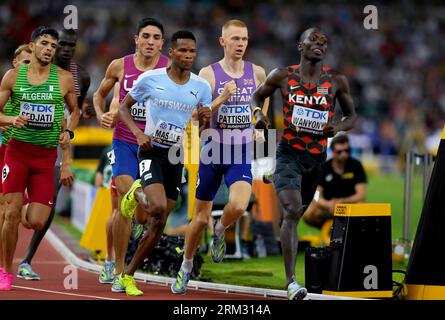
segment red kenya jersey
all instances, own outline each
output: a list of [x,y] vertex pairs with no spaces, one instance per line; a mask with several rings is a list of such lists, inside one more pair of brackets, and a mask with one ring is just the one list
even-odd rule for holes
[[317,84],[307,84],[302,82],[300,74],[299,65],[288,66],[288,84],[283,107],[284,123],[282,140],[283,140],[297,150],[306,150],[311,153],[316,154],[323,153],[327,147],[327,139],[322,133],[324,128],[327,124],[332,122],[332,118],[334,110],[334,99],[332,87],[332,80],[333,72],[330,67],[322,66],[322,73]]

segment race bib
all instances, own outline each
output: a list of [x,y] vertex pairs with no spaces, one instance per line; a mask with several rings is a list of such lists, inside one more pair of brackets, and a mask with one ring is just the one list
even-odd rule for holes
[[150,159],[145,159],[147,160],[142,160],[139,164],[139,170],[140,176],[143,176],[146,172],[150,171],[151,164],[152,160]]
[[6,164],[5,164],[2,170],[2,183],[4,183],[6,179],[9,174],[10,170],[9,171],[9,166]]
[[115,164],[115,160],[116,160],[115,156],[115,152],[116,151],[112,150],[108,152],[107,155],[107,156],[109,160],[110,165],[111,165]]
[[328,111],[321,111],[306,107],[298,106],[300,105],[295,105],[293,110],[292,119],[292,124],[299,128],[300,130],[316,134],[322,134],[323,129],[327,125],[329,117]]
[[251,124],[251,110],[248,105],[242,106],[229,106],[223,105],[218,109],[217,120],[217,127],[221,129],[242,129],[249,128]]
[[170,146],[180,143],[183,137],[185,128],[181,127],[169,122],[160,119],[156,125],[152,137],[153,141],[163,145]]
[[37,104],[25,102],[20,102],[20,115],[25,115],[29,117],[28,123],[28,127],[36,129],[49,129],[53,127],[55,111],[56,106],[52,104]]
[[145,101],[143,102],[138,102],[131,107],[130,109],[130,113],[134,121],[140,121],[145,122],[146,120],[146,105]]

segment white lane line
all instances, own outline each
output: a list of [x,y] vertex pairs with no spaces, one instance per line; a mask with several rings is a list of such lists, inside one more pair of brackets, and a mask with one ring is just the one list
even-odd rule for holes
[[[198,290],[206,289],[216,293],[231,293],[260,296],[269,298],[274,297],[283,298],[287,299],[287,293],[285,290],[269,289],[232,285],[204,282],[192,280],[189,283],[189,287]],[[50,228],[46,233],[45,237],[50,243],[68,263],[73,265],[77,268],[86,271],[97,273],[97,274],[101,272],[102,268],[101,266],[85,261],[76,256]],[[135,280],[147,283],[157,283],[170,286],[176,279],[168,277],[136,272],[134,276]],[[308,293],[307,297],[304,299],[311,300],[363,300],[363,298],[347,297]]]
[[50,293],[57,294],[72,296],[88,298],[91,298],[103,300],[121,300],[119,299],[104,297],[95,296],[78,294],[64,292],[56,291],[27,287],[13,285],[12,287],[15,288],[28,290],[35,291]]

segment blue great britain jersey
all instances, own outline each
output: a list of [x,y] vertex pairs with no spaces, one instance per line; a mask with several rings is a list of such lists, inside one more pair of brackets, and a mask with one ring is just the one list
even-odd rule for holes
[[210,108],[212,99],[211,88],[206,80],[191,72],[189,82],[182,84],[178,84],[171,80],[167,73],[166,68],[162,68],[148,71],[139,76],[137,81],[129,93],[131,97],[138,102],[146,100],[146,121],[145,134],[152,138],[152,144],[164,148],[168,148],[181,142],[184,135],[185,129],[191,117],[193,111],[201,102],[204,107]]

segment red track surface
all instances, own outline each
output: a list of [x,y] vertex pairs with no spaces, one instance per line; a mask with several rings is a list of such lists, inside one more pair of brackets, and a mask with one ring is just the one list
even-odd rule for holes
[[[233,300],[258,299],[264,299],[263,297],[241,294],[215,292],[204,290],[188,290],[187,295],[173,295],[170,290],[169,286],[153,284],[149,284],[142,282],[138,282],[138,288],[144,292],[144,295],[139,297],[129,297],[122,293],[112,293],[110,285],[103,284],[99,284],[98,279],[98,274],[77,269],[78,275],[78,289],[64,289],[64,280],[69,274],[64,272],[64,268],[69,265],[64,259],[51,245],[45,238],[41,244],[32,262],[33,269],[41,276],[41,281],[27,281],[16,277],[13,284],[13,290],[9,291],[0,291],[0,300],[32,300],[36,299],[43,300],[108,300],[112,299],[125,300],[222,300],[229,299]],[[14,269],[16,272],[18,266],[25,254],[27,246],[32,236],[32,231],[20,227],[19,232],[19,239],[14,261]]]

